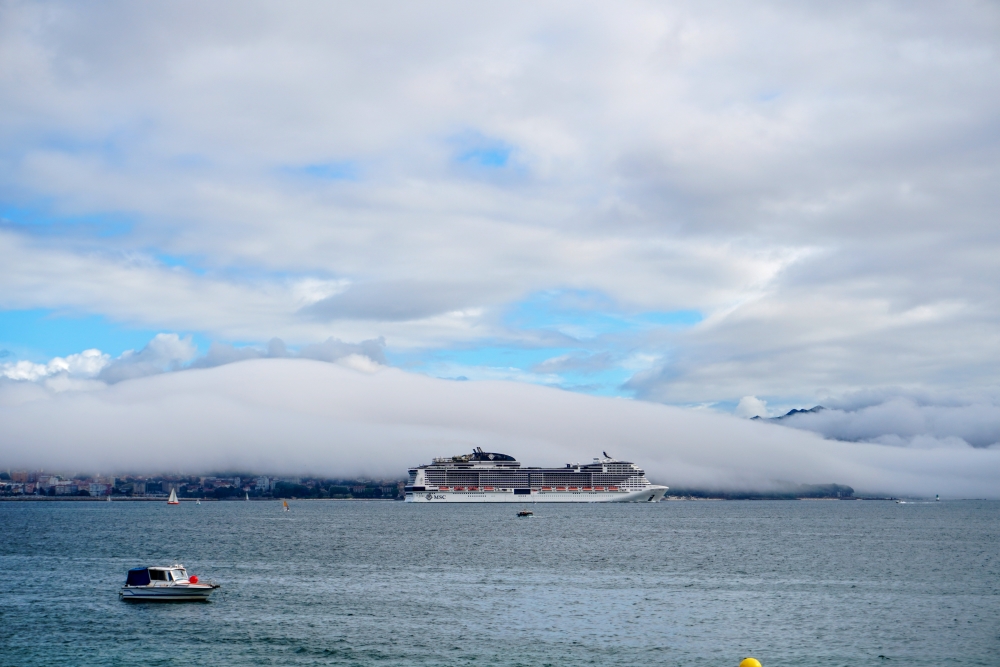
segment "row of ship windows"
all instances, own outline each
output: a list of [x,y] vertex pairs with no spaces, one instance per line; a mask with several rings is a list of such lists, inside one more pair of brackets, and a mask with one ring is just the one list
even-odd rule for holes
[[520,479],[545,477],[546,478],[601,478],[605,477],[638,476],[645,473],[638,471],[628,471],[601,473],[566,471],[543,473],[511,472],[434,471],[433,471],[429,470],[425,472],[425,478],[438,478],[446,476],[460,478],[471,478]]
[[506,477],[483,476],[481,477],[448,475],[450,476],[426,476],[426,483],[434,485],[445,484],[451,485],[474,486],[484,485],[517,487],[522,486],[541,486],[564,485],[587,486],[606,486],[610,484],[623,484],[626,480],[621,476],[604,475],[596,476],[558,476]]
[[[544,486],[530,489],[532,493],[545,493],[549,491],[563,491],[575,493],[597,493],[603,491],[620,491],[622,487],[614,486],[586,486],[582,487],[570,486]],[[529,489],[518,489],[504,488],[488,486],[484,487],[472,486],[439,486],[437,491],[457,491],[461,493],[467,493],[471,491],[494,491],[505,492],[510,491],[527,493]]]

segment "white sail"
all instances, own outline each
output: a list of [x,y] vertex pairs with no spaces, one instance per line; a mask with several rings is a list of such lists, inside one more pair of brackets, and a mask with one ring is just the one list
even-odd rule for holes
[[177,497],[175,489],[171,489],[170,495],[168,500],[168,504],[179,504],[179,501]]

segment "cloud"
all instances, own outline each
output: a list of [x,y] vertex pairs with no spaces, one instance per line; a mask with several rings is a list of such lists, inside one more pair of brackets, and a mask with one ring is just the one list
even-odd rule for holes
[[[271,355],[266,352],[253,347],[237,347],[230,344],[212,342],[207,353],[191,362],[190,368],[208,368],[249,359],[263,358]],[[286,356],[283,354],[275,356]]]
[[825,437],[851,441],[868,441],[894,445],[923,447],[935,443],[960,443],[979,448],[1000,445],[1000,406],[995,402],[981,402],[965,404],[921,404],[907,397],[895,396],[877,403],[851,409],[829,408],[821,411],[796,413],[780,420],[783,425],[817,432]]
[[386,365],[386,361],[383,350],[385,343],[384,339],[368,340],[355,344],[344,342],[333,338],[329,338],[321,344],[307,345],[300,350],[298,355],[302,358],[331,362],[335,362],[349,356],[364,357],[377,364]]
[[97,378],[105,382],[111,384],[127,380],[180,369],[184,363],[190,361],[197,354],[197,349],[189,336],[182,338],[176,334],[161,333],[157,335],[140,351],[128,351],[102,368]]
[[430,284],[399,281],[391,283],[353,285],[345,291],[329,297],[307,307],[302,312],[308,316],[327,320],[350,319],[399,321],[420,319],[477,304],[475,292],[467,288],[446,284]]
[[24,360],[15,362],[0,363],[0,377],[15,380],[35,381],[62,374],[84,377],[93,377],[97,375],[111,363],[110,356],[96,349],[89,349],[77,354],[72,354],[65,357],[56,357],[45,364],[39,364]]
[[387,364],[384,353],[385,339],[367,340],[356,343],[348,343],[332,337],[321,343],[303,346],[300,350],[290,352],[280,338],[272,338],[264,349],[251,346],[238,347],[230,344],[213,342],[204,356],[196,357],[197,349],[189,336],[183,338],[176,334],[160,333],[139,351],[129,350],[114,359],[99,350],[89,350],[63,358],[57,357],[44,364],[36,364],[28,361],[10,362],[0,365],[0,377],[8,380],[32,382],[44,381],[42,385],[53,391],[88,390],[123,381],[162,373],[214,367],[251,359],[296,357],[334,363],[365,372],[373,372]]
[[575,372],[591,373],[605,370],[612,367],[615,361],[612,354],[608,351],[593,354],[581,353],[568,354],[550,358],[533,366],[530,370],[536,373],[552,373]]
[[0,408],[0,457],[9,465],[69,469],[197,471],[228,468],[323,475],[403,476],[407,467],[429,461],[431,457],[465,452],[475,446],[510,453],[530,465],[554,465],[586,459],[603,451],[644,465],[652,479],[678,487],[769,489],[792,483],[843,483],[863,492],[927,495],[1000,497],[1000,449],[957,447],[906,448],[825,440],[808,432],[738,419],[727,415],[626,400],[591,397],[543,387],[506,382],[456,382],[439,380],[384,367],[373,373],[361,373],[339,365],[300,359],[257,359],[217,367],[127,380],[96,391],[37,395]]
[[739,417],[749,418],[756,417],[767,417],[769,414],[766,401],[760,399],[754,396],[746,396],[741,398],[735,410],[734,414]]

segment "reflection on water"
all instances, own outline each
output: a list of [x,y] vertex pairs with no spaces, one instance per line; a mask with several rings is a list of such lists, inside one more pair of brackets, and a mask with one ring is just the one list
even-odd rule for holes
[[[294,502],[288,514],[275,502],[225,502],[168,506],[164,503],[0,502],[0,665],[106,664],[123,665],[360,665],[383,664],[432,665],[735,665],[747,654],[771,665],[908,665],[992,665],[1000,663],[999,503],[969,501],[906,505],[884,502],[675,502],[652,505],[536,505],[534,518],[517,518],[515,506],[316,501]],[[183,562],[192,573],[224,584],[209,604],[125,604],[116,597],[128,567]]]

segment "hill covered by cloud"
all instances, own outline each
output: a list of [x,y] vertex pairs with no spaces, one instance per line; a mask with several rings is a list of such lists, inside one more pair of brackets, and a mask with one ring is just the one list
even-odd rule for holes
[[950,447],[915,448],[825,440],[815,434],[716,413],[621,399],[596,397],[514,382],[456,382],[375,366],[363,370],[306,359],[252,359],[210,368],[160,374],[77,391],[53,393],[32,382],[0,385],[0,459],[13,466],[92,470],[191,472],[230,468],[333,475],[401,476],[410,465],[428,462],[432,456],[463,453],[475,447],[510,453],[527,465],[555,465],[589,459],[603,451],[644,465],[651,479],[677,487],[752,490],[784,488],[791,484],[847,483],[859,492],[964,497],[999,497],[1000,450]]

